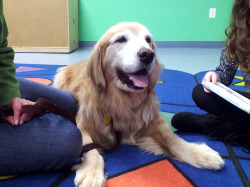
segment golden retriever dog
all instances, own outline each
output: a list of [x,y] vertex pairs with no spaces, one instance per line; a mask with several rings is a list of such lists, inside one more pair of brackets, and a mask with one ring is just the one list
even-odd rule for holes
[[[166,121],[159,113],[159,103],[154,89],[161,71],[161,65],[156,55],[155,46],[152,35],[146,27],[139,23],[135,22],[122,22],[110,28],[101,38],[96,44],[89,57],[86,61],[60,68],[55,77],[54,87],[69,91],[75,96],[79,103],[78,113],[76,119],[78,127],[81,131],[84,145],[94,142],[100,144],[104,147],[112,147],[116,142],[114,130],[121,132],[121,144],[136,145],[142,149],[153,153],[157,155],[162,154],[171,156],[179,161],[188,163],[195,167],[214,170],[218,170],[223,167],[224,162],[217,152],[213,150],[203,143],[189,143],[175,135]],[[104,160],[97,149],[92,149],[83,155],[83,163],[77,166],[76,176],[74,181],[76,186],[89,187],[94,187],[105,186],[106,180],[104,169]],[[111,116],[112,120],[103,121],[105,115]]]

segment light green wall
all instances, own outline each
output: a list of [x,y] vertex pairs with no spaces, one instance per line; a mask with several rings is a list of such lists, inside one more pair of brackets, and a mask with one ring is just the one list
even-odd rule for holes
[[[148,27],[154,37],[155,41],[224,41],[226,37],[224,33],[226,27],[229,23],[230,15],[232,8],[233,0],[79,0],[79,41],[97,41],[106,30],[111,26],[122,21],[136,21],[141,23]],[[215,19],[209,19],[209,8],[217,8],[216,17]]]

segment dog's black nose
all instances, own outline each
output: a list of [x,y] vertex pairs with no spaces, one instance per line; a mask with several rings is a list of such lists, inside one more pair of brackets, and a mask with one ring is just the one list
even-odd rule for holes
[[140,61],[146,65],[151,63],[153,60],[155,56],[154,52],[150,49],[143,48],[142,50],[141,48],[137,54],[137,57],[138,55]]

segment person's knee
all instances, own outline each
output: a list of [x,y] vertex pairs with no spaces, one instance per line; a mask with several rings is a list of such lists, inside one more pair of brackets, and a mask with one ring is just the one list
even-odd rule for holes
[[[37,124],[32,120],[26,123],[19,127],[13,128],[9,128],[8,124],[1,125],[0,129],[6,137],[0,142],[0,146],[5,152],[0,155],[0,165],[2,166],[0,169],[0,173],[14,173],[31,171],[38,170],[56,170],[64,168],[70,166],[76,162],[80,155],[82,150],[82,136],[80,130],[74,125],[67,120],[60,118],[57,121],[54,114],[47,114],[42,117],[37,117]],[[7,138],[6,132],[8,132],[9,136]],[[10,150],[9,145],[12,145],[11,149]]]
[[203,87],[201,84],[197,84],[199,85],[196,85],[194,89],[193,88],[192,97],[197,106],[199,106],[203,99],[202,99],[204,94],[205,94]]
[[[63,117],[54,114],[48,113],[41,118],[42,120],[41,124],[47,124],[40,127],[40,128],[44,128],[43,131],[42,136],[47,138],[45,141],[52,145],[49,149],[51,153],[52,151],[54,155],[59,157],[63,160],[74,161],[80,156],[82,145],[82,136],[80,131],[77,127],[77,126],[72,123],[68,120]],[[42,146],[45,148],[46,150],[46,146]]]
[[71,165],[75,163],[80,156],[82,149],[82,136],[80,131],[77,127],[72,125],[73,124],[69,124],[69,127],[60,132],[60,137],[55,138],[57,142],[54,142],[55,147],[51,150],[53,153],[53,155],[48,162],[49,162],[53,163],[51,164],[42,169],[49,170],[56,170],[71,166]]
[[69,160],[70,161],[71,159],[73,163],[80,155],[82,150],[82,136],[80,131],[77,127],[73,126],[71,128],[67,130],[67,134],[64,137],[65,142],[62,144],[61,145],[63,146],[62,150],[62,156]]

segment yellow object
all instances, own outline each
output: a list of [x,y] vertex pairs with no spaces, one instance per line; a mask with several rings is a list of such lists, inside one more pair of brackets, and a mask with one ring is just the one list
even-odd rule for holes
[[103,123],[106,125],[110,124],[111,120],[111,115],[105,113],[103,117]]
[[0,175],[0,181],[3,180],[10,179],[18,176],[18,174],[14,175]]
[[236,79],[241,80],[242,80],[242,81],[235,84],[233,85],[238,86],[245,86],[245,82],[243,81],[243,77],[241,76],[235,76]]

